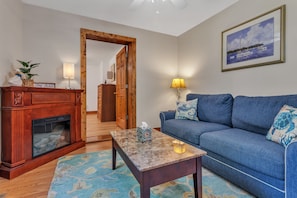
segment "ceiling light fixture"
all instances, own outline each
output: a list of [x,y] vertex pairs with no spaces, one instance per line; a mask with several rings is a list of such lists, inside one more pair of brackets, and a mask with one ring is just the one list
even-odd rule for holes
[[[152,3],[157,3],[155,2],[159,0],[151,0]],[[165,2],[167,0],[162,0],[160,1]]]
[[133,0],[130,6],[131,8],[135,8],[140,6],[141,5],[146,1],[146,2],[150,2],[154,4],[158,4],[168,2],[168,1],[172,3],[176,8],[181,9],[185,8],[187,5],[186,0],[146,0],[148,1],[144,0]]

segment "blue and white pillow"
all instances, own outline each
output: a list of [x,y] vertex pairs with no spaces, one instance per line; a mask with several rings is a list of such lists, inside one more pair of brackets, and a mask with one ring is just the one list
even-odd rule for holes
[[194,120],[198,121],[197,112],[197,106],[198,100],[196,97],[196,99],[183,102],[177,102],[177,107],[175,115],[175,119],[183,119]]
[[292,142],[297,140],[297,108],[292,107],[287,105],[284,105],[274,119],[273,125],[271,127],[266,137],[267,139],[278,143],[284,146],[285,147]]

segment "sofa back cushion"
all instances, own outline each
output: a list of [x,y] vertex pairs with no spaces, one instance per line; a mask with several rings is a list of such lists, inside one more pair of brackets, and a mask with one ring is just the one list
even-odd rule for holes
[[234,98],[232,115],[232,124],[234,128],[238,128],[250,131],[261,134],[266,135],[274,121],[275,116],[276,116],[282,107],[282,106],[286,104],[297,108],[297,95],[283,95],[281,96],[262,96],[254,97],[242,96],[238,96]]
[[233,98],[231,94],[215,94],[211,95],[199,94],[194,94],[192,93],[187,95],[186,100],[192,100],[196,98],[198,98],[198,106],[197,104],[198,118],[199,120],[207,122],[211,122],[223,124],[228,126],[232,126],[231,118],[232,110]]

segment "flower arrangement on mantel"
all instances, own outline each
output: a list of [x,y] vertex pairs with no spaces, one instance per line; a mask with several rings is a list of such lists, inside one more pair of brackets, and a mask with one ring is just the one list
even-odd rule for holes
[[28,86],[33,87],[34,85],[34,81],[33,78],[32,80],[33,76],[37,76],[39,74],[35,74],[31,73],[31,70],[34,68],[38,67],[41,64],[39,63],[30,63],[33,61],[23,61],[17,60],[22,66],[23,67],[19,68],[20,72],[23,74],[22,77],[23,86]]

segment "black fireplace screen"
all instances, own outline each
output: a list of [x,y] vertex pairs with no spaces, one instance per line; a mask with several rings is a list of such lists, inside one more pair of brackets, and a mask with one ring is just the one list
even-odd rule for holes
[[63,115],[61,116],[53,117],[41,119],[37,119],[32,121],[32,133],[33,153],[32,151],[33,158],[44,154],[54,150],[65,146],[70,144],[70,119],[70,115]]

